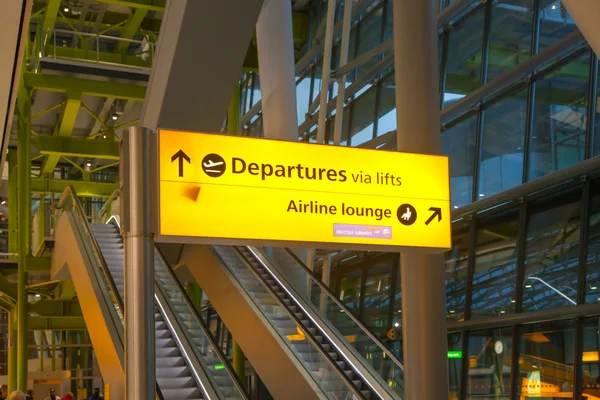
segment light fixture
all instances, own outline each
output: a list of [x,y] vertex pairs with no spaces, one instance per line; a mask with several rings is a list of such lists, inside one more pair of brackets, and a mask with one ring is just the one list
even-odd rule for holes
[[454,209],[458,209],[458,206],[453,206]]
[[399,327],[400,324],[397,322],[395,323],[394,324],[395,327]]
[[39,298],[38,299],[41,297],[40,294],[35,294],[35,298]]
[[503,314],[507,312],[505,310],[501,310],[500,313]]
[[70,9],[68,7],[64,7],[63,11],[65,12],[69,12]]
[[595,290],[598,288],[595,286],[591,286],[590,288],[591,290]]
[[556,5],[552,5],[551,8],[553,10],[554,10],[558,7]]
[[525,288],[530,288],[533,286],[531,285],[527,284],[529,285],[525,285]]
[[454,310],[450,310],[448,311],[452,314],[456,312]]
[[5,205],[7,201],[4,198],[0,197],[0,203],[1,205]]
[[517,301],[513,299],[512,298],[511,303],[515,303]]
[[479,197],[484,197],[484,195],[485,194],[481,193],[480,192]]
[[113,121],[114,120],[116,121],[119,117],[120,116],[116,113],[113,113],[111,117]]
[[92,165],[91,159],[90,161],[89,159],[86,163],[87,168],[88,167],[91,167]]
[[102,138],[105,139],[107,138],[106,135],[102,135]]

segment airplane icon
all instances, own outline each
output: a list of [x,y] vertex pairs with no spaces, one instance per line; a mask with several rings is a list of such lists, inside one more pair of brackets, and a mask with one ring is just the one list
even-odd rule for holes
[[208,169],[220,166],[224,164],[224,161],[212,162],[214,161],[208,160],[208,162],[203,162],[203,166],[204,166],[206,172],[213,172],[217,173],[221,172],[220,169]]

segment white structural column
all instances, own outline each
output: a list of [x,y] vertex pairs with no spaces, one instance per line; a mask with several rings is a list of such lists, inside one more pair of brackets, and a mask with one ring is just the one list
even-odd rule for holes
[[265,138],[294,141],[298,141],[298,127],[296,99],[294,48],[292,25],[292,9],[290,0],[265,0],[258,19],[256,27],[262,105],[264,134]]
[[600,19],[600,1],[596,0],[561,0],[567,9],[580,30],[597,56],[600,56],[600,24],[597,23]]
[[[439,4],[438,0],[421,0],[417,1],[393,0],[394,47],[397,118],[397,150],[403,152],[440,154],[440,120],[437,61],[437,31],[436,14]],[[442,255],[427,255],[408,251],[401,254],[401,274],[403,329],[403,344],[405,368],[405,399],[436,400],[448,398],[448,380],[444,266]]]

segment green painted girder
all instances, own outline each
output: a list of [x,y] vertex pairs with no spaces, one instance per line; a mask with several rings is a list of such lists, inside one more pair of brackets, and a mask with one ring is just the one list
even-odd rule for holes
[[[136,8],[132,12],[124,28],[121,32],[121,38],[126,39],[133,39],[140,27],[142,22],[146,16],[149,10],[148,9]],[[126,51],[131,43],[124,41],[119,41],[117,47],[117,52],[122,53]]]
[[[62,108],[58,123],[54,135],[60,137],[66,137],[71,136],[81,104],[81,93],[69,91],[67,100]],[[54,153],[49,155],[45,159],[41,169],[44,175],[52,173],[56,167],[62,155]]]
[[45,47],[46,54],[47,54],[61,58],[76,59],[86,61],[92,63],[98,63],[96,62],[119,64],[125,66],[145,68],[151,67],[151,63],[149,61],[145,61],[139,56],[121,53],[97,52],[94,50],[85,50],[77,48],[57,46],[48,43]]
[[163,12],[166,4],[166,0],[95,0],[96,2],[115,5],[132,8],[139,9],[143,9],[149,11],[154,11]]
[[45,8],[44,15],[44,19],[42,25],[42,32],[45,34],[50,30],[54,29],[61,1],[62,0],[49,0]]
[[95,158],[111,160],[119,160],[119,143],[111,140],[95,140],[80,138],[65,137],[45,135],[40,135],[32,139],[33,146],[43,155],[50,155],[70,157]]
[[61,194],[67,186],[72,185],[79,197],[93,197],[108,198],[119,186],[118,182],[101,182],[81,181],[45,178],[32,178],[31,183],[31,188],[33,193],[47,193]]
[[28,320],[28,329],[31,330],[86,330],[87,328],[83,317],[73,316],[55,316],[51,317],[37,316],[29,316]]
[[78,92],[85,95],[101,97],[109,97],[128,100],[139,101],[144,101],[146,89],[146,87],[140,85],[119,83],[96,80],[54,75],[26,72],[24,75],[25,86],[31,89],[51,91],[55,92],[72,93]]
[[83,316],[81,308],[78,300],[65,301],[59,300],[38,300],[40,301],[33,302],[29,304],[29,312],[32,314],[36,314],[40,316],[50,317],[63,316],[79,317]]

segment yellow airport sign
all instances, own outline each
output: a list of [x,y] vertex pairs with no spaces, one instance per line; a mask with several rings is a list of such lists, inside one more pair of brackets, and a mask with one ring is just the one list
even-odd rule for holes
[[373,150],[212,134],[161,130],[158,135],[159,149],[159,241],[176,241],[219,244],[254,244],[293,247],[345,248],[349,249],[395,251],[405,248],[425,248],[432,252],[447,250],[451,246],[448,157]]

